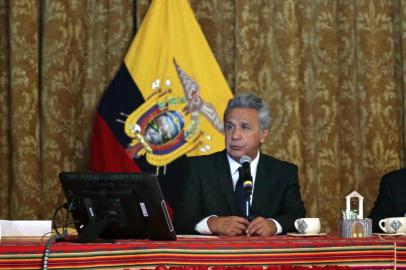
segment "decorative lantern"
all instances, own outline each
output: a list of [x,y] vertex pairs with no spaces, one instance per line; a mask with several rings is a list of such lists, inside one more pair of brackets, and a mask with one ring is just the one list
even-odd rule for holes
[[354,237],[368,237],[372,235],[372,220],[368,218],[363,218],[363,198],[358,192],[354,191],[346,196],[346,208],[343,212],[343,216],[339,223],[340,233],[341,237],[349,238]]

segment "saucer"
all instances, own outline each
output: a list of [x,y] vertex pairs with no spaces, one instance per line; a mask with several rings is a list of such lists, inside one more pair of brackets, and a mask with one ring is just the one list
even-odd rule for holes
[[381,236],[406,236],[406,233],[373,233],[374,235]]
[[318,236],[324,236],[328,233],[316,233],[306,234],[300,233],[288,232],[287,235],[292,236],[299,237],[303,237]]

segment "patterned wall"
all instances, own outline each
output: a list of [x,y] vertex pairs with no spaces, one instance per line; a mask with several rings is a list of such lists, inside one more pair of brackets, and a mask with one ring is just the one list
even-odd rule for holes
[[[365,212],[369,212],[377,193],[379,179],[386,172],[405,165],[405,120],[404,55],[406,27],[406,1],[374,0],[339,0],[335,1],[321,0],[190,0],[191,5],[231,88],[236,92],[251,90],[266,98],[272,108],[273,124],[270,137],[263,147],[264,152],[299,165],[302,194],[309,216],[321,216],[325,230],[335,230],[345,196],[353,190],[359,191],[365,198]],[[0,105],[0,217],[17,219],[26,218],[50,219],[54,207],[64,201],[57,177],[58,172],[65,170],[84,170],[88,167],[89,143],[93,119],[98,101],[117,69],[148,6],[149,1],[112,0],[70,1],[57,0],[31,1],[18,0],[7,3],[0,1]]]

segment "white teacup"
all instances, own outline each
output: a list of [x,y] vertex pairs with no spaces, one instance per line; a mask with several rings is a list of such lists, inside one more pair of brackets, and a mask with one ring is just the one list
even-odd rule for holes
[[381,219],[378,224],[382,231],[383,231],[386,233],[406,233],[406,217],[391,217],[389,218]]
[[316,234],[320,233],[321,228],[320,219],[318,218],[300,218],[296,220],[295,219],[294,225],[298,232],[302,234]]

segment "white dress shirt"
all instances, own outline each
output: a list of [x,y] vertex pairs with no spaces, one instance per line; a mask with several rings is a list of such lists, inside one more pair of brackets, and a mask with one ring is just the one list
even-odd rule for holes
[[[239,177],[239,172],[238,170],[240,166],[241,168],[241,164],[236,161],[227,154],[227,158],[229,163],[230,171],[232,178],[234,190]],[[202,220],[195,226],[195,230],[201,234],[212,234],[208,226],[207,221],[209,218],[217,215],[212,215],[207,217]],[[255,181],[256,177],[257,168],[260,154],[258,150],[257,155],[254,160],[251,161],[250,166],[251,174],[253,183],[253,187],[252,194],[254,194]],[[276,234],[278,234],[282,232],[282,227],[276,220],[272,219],[271,220],[276,224],[277,230]],[[252,199],[253,195],[251,195],[250,199],[252,205]]]

